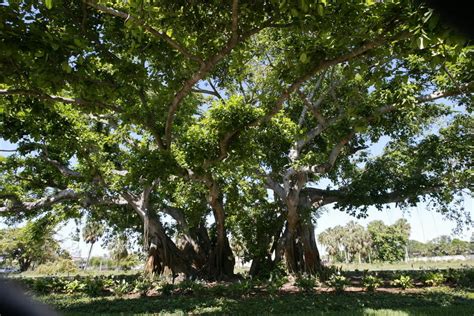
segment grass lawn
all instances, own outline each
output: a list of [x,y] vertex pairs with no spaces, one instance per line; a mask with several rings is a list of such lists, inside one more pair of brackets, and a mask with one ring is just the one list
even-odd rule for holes
[[336,266],[341,266],[344,271],[365,270],[373,271],[394,270],[407,270],[411,271],[416,270],[428,270],[445,269],[452,268],[450,269],[470,268],[474,267],[474,260],[454,260],[452,261],[442,261],[436,262],[432,261],[424,262],[421,261],[417,262],[407,262],[385,263],[364,263],[360,264],[354,263],[347,264],[343,263],[335,263]]
[[459,291],[446,288],[434,288],[408,292],[390,292],[378,291],[372,294],[364,292],[347,292],[340,294],[325,292],[305,294],[301,293],[280,293],[274,296],[264,293],[257,293],[241,297],[220,297],[197,293],[186,295],[179,295],[144,297],[131,296],[120,298],[111,296],[107,297],[92,298],[82,295],[53,294],[45,296],[37,296],[37,299],[52,306],[64,315],[176,315],[193,314],[264,315],[268,314],[319,315],[423,315],[431,316],[442,315],[474,315],[474,292]]

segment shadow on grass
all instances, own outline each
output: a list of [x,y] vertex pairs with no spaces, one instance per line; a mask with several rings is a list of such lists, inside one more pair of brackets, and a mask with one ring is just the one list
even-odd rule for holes
[[191,296],[178,295],[135,298],[97,298],[62,296],[49,297],[44,301],[54,306],[65,315],[118,314],[126,315],[135,314],[222,314],[250,314],[254,315],[267,314],[331,315],[430,315],[474,315],[474,299],[468,298],[455,293],[445,292],[401,293],[380,293],[346,293],[338,295],[331,293],[325,293],[305,294],[297,293],[272,296],[266,295],[257,295],[249,297],[225,297],[190,295]]

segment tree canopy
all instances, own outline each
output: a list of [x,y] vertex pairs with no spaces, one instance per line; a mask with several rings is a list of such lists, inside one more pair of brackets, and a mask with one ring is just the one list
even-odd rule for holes
[[[15,221],[50,214],[62,220],[79,217],[86,211],[93,220],[105,222],[112,231],[142,231],[144,245],[150,254],[146,266],[158,273],[168,266],[173,272],[215,278],[232,277],[234,260],[228,235],[242,246],[245,258],[252,261],[251,273],[258,274],[284,259],[290,272],[316,273],[321,267],[312,224],[322,206],[330,204],[355,216],[364,216],[369,205],[380,208],[391,202],[405,207],[427,199],[434,209],[461,223],[472,223],[468,213],[457,202],[472,191],[472,146],[466,144],[472,137],[473,46],[438,21],[436,13],[416,1],[275,1],[97,1],[25,0],[0,4],[0,137],[17,145],[14,153],[1,160],[0,213]],[[382,153],[373,156],[370,146],[388,141]]]

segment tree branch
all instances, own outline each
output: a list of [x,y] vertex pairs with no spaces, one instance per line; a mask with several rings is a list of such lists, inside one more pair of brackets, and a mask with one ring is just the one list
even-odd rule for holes
[[94,106],[99,105],[106,108],[119,112],[121,111],[119,107],[111,105],[96,101],[89,101],[79,98],[71,98],[53,95],[49,95],[40,91],[24,89],[11,89],[13,90],[0,89],[0,95],[14,95],[29,96],[48,101],[54,101],[63,103],[68,104],[74,104],[84,106]]
[[193,54],[189,52],[186,48],[176,41],[174,40],[165,33],[161,32],[154,28],[146,24],[146,22],[132,15],[97,3],[89,0],[85,0],[86,4],[104,13],[114,16],[119,17],[125,20],[130,22],[135,23],[141,26],[147,31],[153,35],[166,41],[170,46],[178,51],[182,54],[187,58],[191,60],[195,61],[199,63],[203,63],[203,61],[200,57]]
[[[335,203],[341,203],[350,202],[351,205],[356,206],[383,204],[404,202],[409,199],[414,197],[437,192],[442,189],[439,187],[429,187],[421,190],[415,194],[412,192],[405,192],[397,191],[382,193],[375,195],[370,195],[368,200],[364,198],[364,203],[358,203],[353,198],[344,188],[337,190],[325,190],[314,188],[306,188],[302,190],[302,198],[309,199],[313,204],[316,203],[320,206]],[[368,192],[358,192],[359,197]]]
[[219,99],[223,99],[222,98],[219,93],[216,93],[215,91],[203,89],[197,89],[195,88],[191,90],[191,92],[205,94],[212,95],[219,98]]
[[365,43],[359,47],[354,49],[350,52],[332,59],[322,61],[314,66],[306,73],[295,80],[280,96],[277,100],[272,110],[264,116],[263,121],[268,121],[281,110],[284,102],[289,98],[291,94],[298,90],[302,85],[306,81],[319,72],[327,69],[332,66],[355,59],[369,51],[379,47],[390,41],[400,40],[408,37],[409,33],[403,32],[392,37],[387,37],[383,35],[378,37],[372,41]]
[[67,201],[71,201],[78,200],[83,196],[71,189],[66,189],[58,192],[54,194],[37,200],[32,202],[22,202],[17,195],[13,194],[0,194],[0,197],[12,201],[12,205],[0,207],[0,212],[8,212],[12,211],[16,212],[31,211],[51,206],[60,202]]
[[76,177],[82,177],[82,174],[67,167],[62,164],[58,161],[53,159],[50,159],[46,154],[45,156],[44,154],[43,159],[51,164],[59,170],[61,174],[65,176]]
[[418,96],[417,101],[422,102],[428,102],[447,97],[454,96],[467,93],[471,93],[474,92],[474,82],[469,82],[471,83],[467,83],[460,85],[457,86],[456,89],[445,90],[437,91],[427,95]]
[[232,34],[226,45],[216,54],[204,62],[202,62],[200,68],[188,79],[184,83],[180,90],[175,94],[168,111],[165,129],[165,139],[167,148],[169,149],[171,144],[172,130],[175,115],[182,101],[192,89],[192,88],[197,82],[205,77],[214,67],[214,66],[230,53],[235,46],[245,38],[239,37],[238,28],[238,0],[234,0],[232,7]]

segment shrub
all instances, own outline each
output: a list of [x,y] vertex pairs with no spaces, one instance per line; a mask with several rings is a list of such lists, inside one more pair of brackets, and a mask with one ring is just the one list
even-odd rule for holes
[[116,281],[113,287],[111,288],[111,292],[117,296],[120,297],[128,293],[132,290],[130,283],[126,280],[124,279],[120,279],[122,280],[116,280]]
[[56,277],[38,277],[33,280],[31,284],[33,291],[39,294],[55,293],[59,293],[63,291],[65,286],[65,282],[64,280]]
[[140,295],[145,296],[150,289],[153,288],[153,281],[148,278],[140,278],[134,281],[134,292],[140,293]]
[[65,293],[69,294],[73,294],[82,292],[85,290],[86,286],[87,285],[79,280],[75,279],[65,284],[64,289]]
[[347,285],[349,285],[349,280],[344,276],[338,273],[336,273],[331,276],[327,282],[328,285],[334,289],[336,293],[342,293]]
[[309,292],[313,291],[318,282],[317,278],[310,275],[304,275],[296,278],[294,285],[300,290],[304,292]]
[[332,266],[323,266],[320,273],[319,274],[319,279],[324,282],[324,281],[328,281],[333,275],[338,274],[342,275],[342,267],[338,267],[334,265],[330,265]]
[[444,276],[441,272],[432,272],[432,271],[427,273],[424,279],[424,283],[430,286],[438,286],[442,285],[445,281],[446,280]]
[[227,290],[230,292],[229,294],[238,296],[247,295],[251,293],[254,289],[255,284],[252,280],[246,279],[244,280],[240,280],[237,282],[233,283],[229,285]]
[[90,296],[97,296],[103,293],[105,285],[103,279],[100,278],[96,276],[96,277],[92,278],[88,277],[84,279],[84,285],[85,283],[84,292],[85,293]]
[[161,294],[165,296],[168,296],[172,294],[175,288],[174,284],[165,282],[160,285],[161,289]]
[[407,275],[401,275],[400,277],[396,279],[391,282],[394,286],[400,287],[404,290],[408,288],[414,287],[413,286],[413,281],[411,277]]
[[461,286],[468,288],[474,288],[474,269],[463,269],[462,272],[462,274],[459,280],[458,284]]
[[370,292],[374,292],[376,288],[380,287],[383,283],[382,279],[378,277],[375,275],[365,275],[363,279],[363,285],[369,293]]
[[59,259],[57,260],[52,262],[48,262],[40,265],[35,269],[35,272],[39,274],[44,274],[48,275],[62,273],[74,273],[78,271],[77,267],[73,261],[69,259]]
[[275,295],[282,286],[287,282],[288,282],[288,278],[277,271],[273,272],[272,272],[266,288],[269,294],[271,295]]
[[191,280],[184,280],[178,284],[177,287],[183,294],[199,294],[205,289],[204,285],[200,282],[195,281]]

